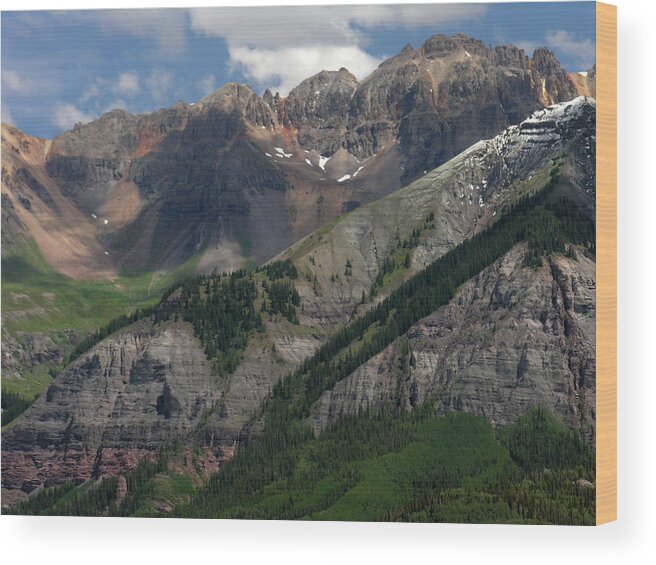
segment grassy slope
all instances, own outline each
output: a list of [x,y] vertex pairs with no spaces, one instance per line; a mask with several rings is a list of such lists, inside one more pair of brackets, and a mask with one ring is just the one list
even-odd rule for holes
[[[44,259],[36,244],[32,243],[9,255],[2,258],[2,324],[3,340],[7,337],[20,340],[20,333],[43,332],[66,350],[73,344],[66,343],[65,333],[72,330],[81,336],[100,327],[119,315],[129,313],[136,308],[157,302],[161,297],[162,292],[176,281],[193,274],[199,257],[189,260],[175,271],[164,275],[148,272],[120,276],[114,280],[74,280],[57,273]],[[41,393],[51,380],[49,373],[54,367],[48,363],[21,370],[22,379],[16,380],[3,378],[2,383],[5,388],[28,398]]]
[[18,254],[2,258],[2,295],[3,325],[8,332],[35,332],[62,329],[90,330],[94,329],[120,314],[127,312],[139,306],[156,302],[160,297],[162,291],[176,281],[193,273],[198,257],[191,259],[174,272],[161,276],[148,272],[121,276],[114,280],[73,280],[57,273],[45,260],[35,245],[28,245]]

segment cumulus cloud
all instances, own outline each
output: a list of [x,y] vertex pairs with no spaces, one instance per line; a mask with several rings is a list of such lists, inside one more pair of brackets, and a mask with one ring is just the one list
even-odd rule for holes
[[21,75],[16,71],[9,69],[3,70],[2,75],[2,86],[6,89],[19,94],[30,94],[34,89],[34,81],[27,77]]
[[274,86],[281,94],[286,94],[303,80],[323,69],[335,70],[347,63],[350,72],[360,78],[367,76],[381,61],[371,56],[357,46],[334,46],[306,47],[302,48],[292,47],[277,49],[263,49],[244,47],[230,47],[229,52],[233,66],[241,66],[244,75],[260,84]]
[[109,96],[115,96],[121,103],[121,107],[125,107],[125,102],[120,98],[124,96],[129,98],[133,98],[142,92],[139,76],[136,72],[129,71],[127,72],[120,72],[115,79],[96,77],[84,88],[78,100],[81,105],[86,105],[91,102],[96,106],[103,103],[103,100],[107,100]]
[[95,116],[84,112],[71,103],[58,103],[55,107],[53,118],[53,124],[63,130],[68,130],[78,123],[85,123],[93,120]]
[[591,39],[578,39],[571,33],[560,29],[559,31],[549,32],[546,37],[547,46],[554,51],[557,55],[560,53],[568,57],[577,64],[580,70],[588,69],[594,63],[596,56],[595,42]]
[[287,45],[301,46],[321,44],[361,44],[366,41],[361,30],[393,26],[406,28],[429,27],[482,15],[487,8],[480,4],[445,4],[330,6],[275,6],[251,8],[196,8],[190,10],[190,24],[193,31],[206,35],[226,38],[229,42],[265,48],[282,48],[282,41]]
[[241,68],[245,75],[255,81],[262,87],[271,87],[285,94],[302,79],[323,70],[336,70],[344,66],[361,79],[381,62],[367,53],[367,31],[400,26],[406,28],[433,27],[482,15],[486,9],[482,4],[426,4],[422,5],[391,5],[260,7],[256,9],[230,8],[198,8],[189,10],[191,30],[202,35],[224,38],[228,43],[231,68]]
[[145,79],[145,83],[152,99],[158,104],[163,102],[169,94],[173,85],[173,76],[171,72],[160,70],[155,70]]
[[139,83],[139,78],[136,72],[123,72],[125,73],[120,73],[115,90],[118,94],[129,96],[133,96],[139,93],[141,89]]

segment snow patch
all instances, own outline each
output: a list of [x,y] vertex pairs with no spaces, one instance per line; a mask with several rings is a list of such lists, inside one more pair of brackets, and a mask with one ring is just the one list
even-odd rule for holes
[[105,220],[104,218],[103,222],[106,226],[108,224],[108,220],[106,218]]
[[290,153],[285,153],[284,149],[279,147],[274,147],[275,151],[281,156],[285,158],[290,158],[294,155]]
[[105,251],[104,254],[107,256],[111,255],[108,253],[110,252]]
[[587,71],[579,71],[578,73],[580,76],[587,77]]
[[97,219],[97,215],[92,213],[91,215],[93,219]]
[[465,55],[469,58],[471,58],[471,56],[465,49]]
[[263,153],[268,157],[271,158],[273,157],[272,154],[271,154],[267,152]]
[[328,157],[320,156],[319,159],[319,166],[324,172],[325,170],[325,166],[330,159],[332,157]]
[[305,161],[308,165],[312,167],[313,166],[310,160],[306,158]]
[[357,169],[353,175],[353,178],[355,178],[360,171],[364,168],[364,164],[363,166],[361,166]]
[[340,183],[350,179],[351,177],[351,175],[350,174],[346,174],[343,176],[336,180]]

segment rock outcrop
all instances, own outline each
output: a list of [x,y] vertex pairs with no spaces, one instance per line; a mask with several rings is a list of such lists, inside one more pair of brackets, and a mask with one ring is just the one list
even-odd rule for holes
[[594,65],[589,70],[576,72],[569,75],[570,79],[574,84],[579,95],[595,97],[596,95],[596,65]]
[[284,117],[298,129],[297,136],[301,146],[317,151],[319,154],[331,156],[342,147],[342,141],[346,131],[346,123],[352,98],[358,86],[358,80],[347,69],[343,68],[338,71],[323,71],[305,80],[291,91],[284,101]]
[[344,414],[355,414],[360,410],[394,405],[410,410],[426,402],[432,402],[443,411],[462,410],[483,416],[496,425],[508,425],[532,407],[541,404],[556,412],[569,426],[579,429],[590,439],[594,438],[595,402],[595,263],[581,251],[576,251],[576,258],[554,257],[547,259],[536,269],[524,266],[525,244],[521,244],[464,286],[449,304],[417,323],[408,332],[323,395],[313,408],[311,420],[316,433]]
[[576,90],[551,52],[539,48],[530,60],[521,49],[511,46],[491,50],[478,40],[460,34],[452,37],[437,35],[430,37],[418,50],[408,46],[398,55],[384,62],[358,86],[351,104],[345,148],[361,159],[370,156],[394,139],[399,139],[404,165],[402,181],[406,182],[439,165],[479,140],[492,137],[511,124],[515,124],[538,108],[575,98]]
[[[170,324],[149,328],[142,323],[115,334],[103,341],[81,358],[67,367],[19,421],[3,432],[2,456],[3,487],[28,492],[40,486],[60,483],[70,479],[81,482],[91,477],[116,474],[134,466],[144,457],[155,457],[161,448],[190,435],[209,409],[219,400],[217,380],[191,328],[184,324]],[[221,449],[217,445],[216,454],[221,458]]]

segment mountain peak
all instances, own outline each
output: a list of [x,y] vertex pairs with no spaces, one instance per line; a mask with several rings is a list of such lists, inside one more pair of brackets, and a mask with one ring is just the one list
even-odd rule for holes
[[223,85],[219,88],[202,99],[198,104],[220,104],[228,100],[242,99],[257,96],[250,85],[235,82],[231,82]]
[[545,47],[539,47],[534,51],[532,59],[535,69],[544,74],[554,73],[562,70],[560,63],[552,51]]
[[307,90],[317,87],[322,87],[339,82],[343,82],[357,86],[358,82],[357,78],[345,67],[341,67],[339,70],[323,70],[305,79],[290,91],[289,97],[303,93]]
[[458,34],[451,36],[440,34],[436,34],[426,40],[420,49],[426,57],[432,59],[446,56],[454,52],[464,50],[471,54],[477,54],[481,55],[485,54],[488,50],[482,41],[470,37],[464,34]]

